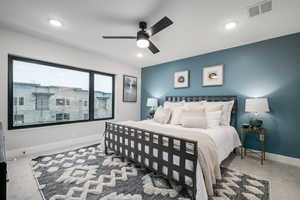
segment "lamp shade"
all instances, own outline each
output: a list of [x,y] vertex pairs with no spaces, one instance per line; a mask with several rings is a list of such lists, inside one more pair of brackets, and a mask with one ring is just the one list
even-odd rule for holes
[[148,98],[147,101],[147,106],[150,107],[157,107],[158,105],[158,100],[155,98]]
[[268,101],[268,99],[266,98],[254,98],[250,99],[246,99],[245,106],[245,112],[250,112],[259,113],[270,112]]

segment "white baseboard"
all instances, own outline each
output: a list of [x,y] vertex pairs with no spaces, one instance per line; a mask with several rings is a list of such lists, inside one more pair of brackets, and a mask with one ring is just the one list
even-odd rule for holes
[[[291,165],[293,166],[300,167],[300,159],[298,158],[290,157],[278,154],[270,153],[266,152],[266,159],[269,160],[279,162],[285,164]],[[249,149],[252,151],[256,151],[257,150]]]
[[76,138],[75,139],[65,140],[53,143],[46,144],[24,148],[16,149],[8,151],[7,152],[7,159],[10,160],[19,157],[24,156],[24,152],[26,152],[25,156],[39,154],[45,152],[60,149],[67,147],[77,146],[87,144],[95,144],[100,142],[101,138],[102,137],[98,134],[94,135]]
[[277,154],[270,153],[266,153],[266,159],[279,162],[286,164],[295,166],[300,167],[300,159],[298,158],[290,157]]

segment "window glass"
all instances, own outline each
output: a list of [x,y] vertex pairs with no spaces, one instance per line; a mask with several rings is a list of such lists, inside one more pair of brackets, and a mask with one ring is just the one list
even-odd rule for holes
[[68,123],[108,119],[113,119],[114,115],[114,75],[82,69],[41,61],[9,55],[9,83],[8,87],[9,95],[8,129],[34,127]]
[[[85,119],[85,113],[89,113],[88,106],[81,106],[79,103],[70,105],[70,100],[78,102],[82,99],[89,100],[89,73],[80,71],[54,67],[45,65],[13,60],[13,92],[14,98],[13,114],[15,115],[13,125],[15,126],[19,126],[48,123],[52,123],[66,121],[76,121]],[[28,100],[24,106],[24,98]]]
[[99,74],[95,74],[94,79],[94,86],[95,90],[94,95],[94,117],[95,119],[104,118],[111,118],[112,116],[112,111],[113,97],[112,93],[113,89],[113,80],[112,76],[110,76]]

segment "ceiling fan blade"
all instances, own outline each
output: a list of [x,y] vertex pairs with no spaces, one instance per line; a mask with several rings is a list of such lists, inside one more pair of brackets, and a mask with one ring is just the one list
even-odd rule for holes
[[169,26],[173,24],[173,21],[169,19],[169,18],[165,16],[164,18],[163,18],[151,27],[150,30],[152,36],[161,31]]
[[104,40],[105,39],[135,39],[138,37],[134,36],[102,36]]
[[159,52],[161,51],[149,40],[150,45],[149,45],[148,49],[154,54],[158,53]]

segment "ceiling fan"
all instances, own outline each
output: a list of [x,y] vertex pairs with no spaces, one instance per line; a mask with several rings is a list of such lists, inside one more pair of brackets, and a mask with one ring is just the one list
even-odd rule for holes
[[151,27],[152,28],[147,29],[147,23],[143,21],[139,22],[139,27],[141,30],[137,32],[137,35],[135,36],[103,36],[103,39],[135,39],[138,47],[141,48],[147,48],[154,54],[158,53],[159,51],[159,49],[151,42],[150,37],[151,37],[159,32],[163,30],[174,23],[174,22],[167,17],[163,17],[163,18]]

